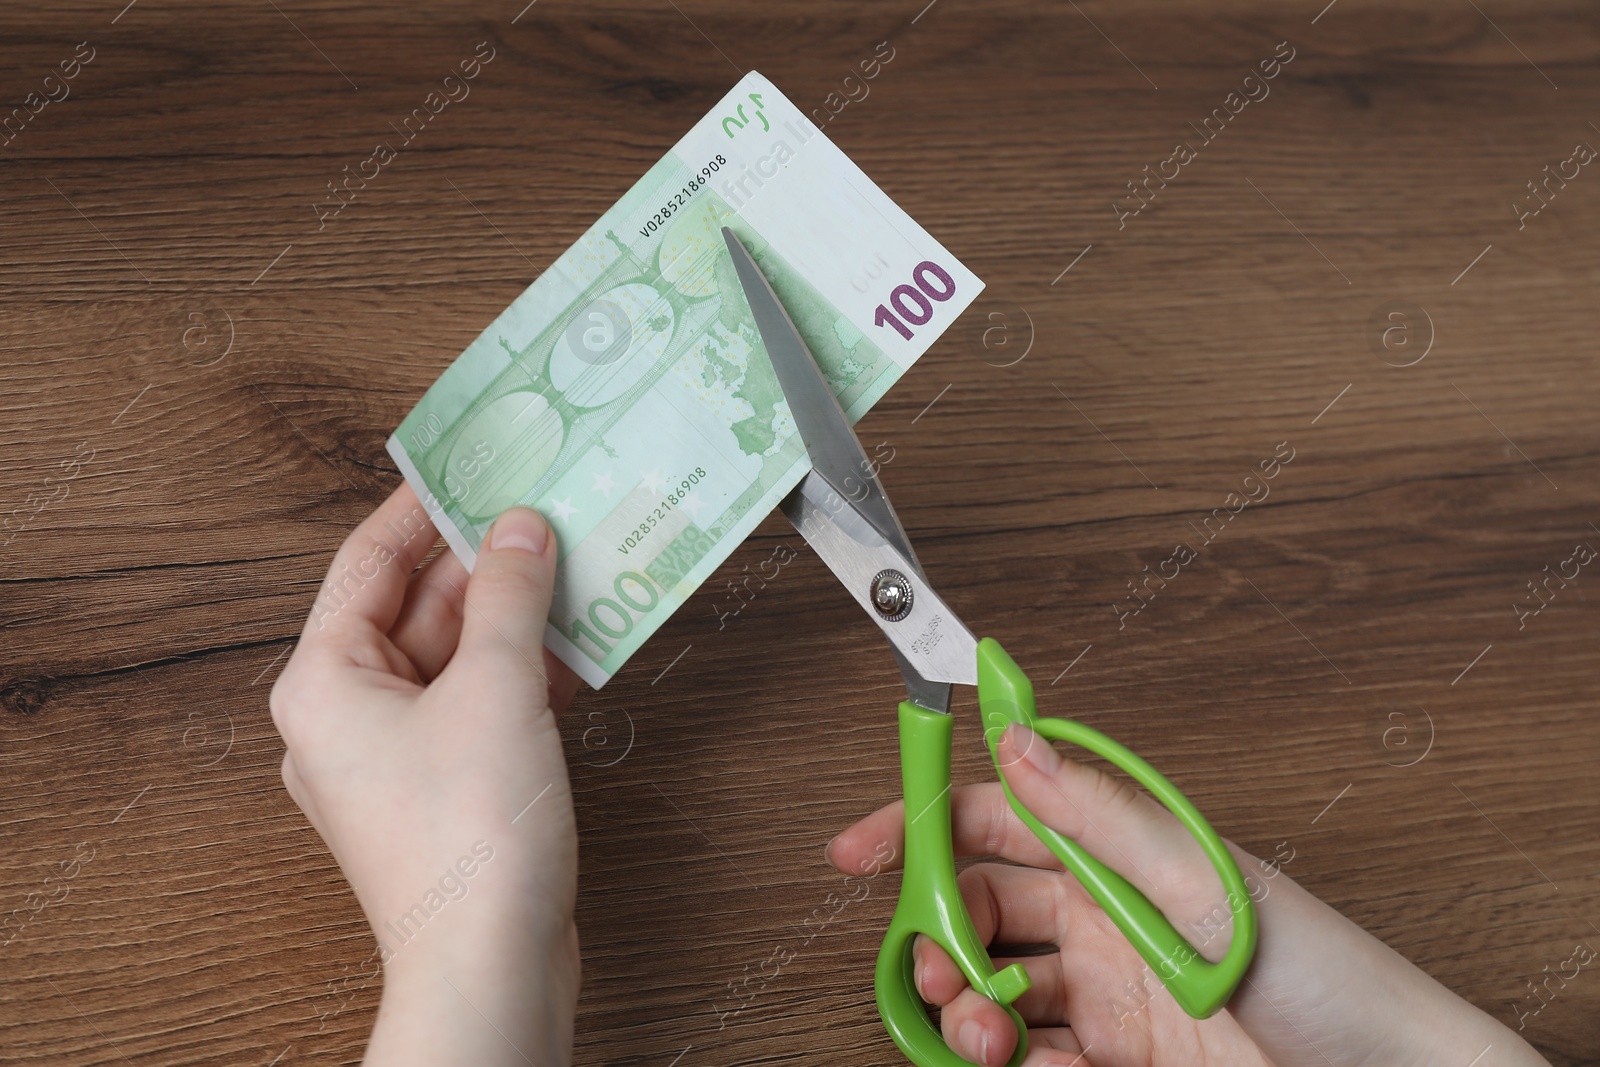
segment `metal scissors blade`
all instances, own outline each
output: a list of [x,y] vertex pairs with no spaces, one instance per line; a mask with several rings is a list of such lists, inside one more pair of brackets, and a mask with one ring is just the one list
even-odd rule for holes
[[727,227],[721,228],[740,281],[783,392],[815,470],[888,542],[913,562],[916,554],[875,475],[876,466],[869,461],[840,405],[837,397],[771,286],[739,238]]
[[[929,585],[908,538],[876,476],[877,467],[865,454],[831,387],[767,279],[737,236],[725,226],[722,231],[738,276],[790,410],[814,467],[780,505],[791,522],[888,638],[914,703],[940,712],[948,709],[951,683],[976,684],[976,639]],[[877,599],[885,574],[903,579],[902,610],[887,611]]]

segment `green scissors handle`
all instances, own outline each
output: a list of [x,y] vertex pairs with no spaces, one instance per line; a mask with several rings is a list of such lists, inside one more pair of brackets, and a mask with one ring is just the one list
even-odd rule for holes
[[[1115,923],[1188,1014],[1199,1019],[1211,1016],[1228,1001],[1253,957],[1258,934],[1256,917],[1245,881],[1231,853],[1200,812],[1176,787],[1135,753],[1090,727],[1067,719],[1037,716],[1032,684],[997,642],[986,637],[977,646],[979,701],[987,740],[1009,804],[1024,824],[1047,845]],[[1207,961],[1134,886],[1072,841],[1041,823],[1011,792],[996,748],[1006,725],[1015,720],[1046,738],[1070,741],[1118,765],[1167,807],[1200,843],[1222,881],[1233,917],[1232,939],[1223,960]],[[973,926],[957,886],[950,822],[951,717],[904,701],[899,707],[902,772],[907,818],[903,877],[899,901],[877,961],[875,982],[879,1012],[895,1044],[919,1067],[965,1067],[969,1062],[950,1049],[930,1019],[915,986],[912,948],[916,934],[926,935],[950,955],[974,989],[1006,1008],[1020,1037],[1008,1067],[1019,1065],[1027,1052],[1027,1026],[1011,1005],[1031,984],[1019,963],[997,972]]]

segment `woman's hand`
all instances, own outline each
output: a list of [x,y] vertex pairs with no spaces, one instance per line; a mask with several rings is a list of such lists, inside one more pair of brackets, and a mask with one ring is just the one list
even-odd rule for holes
[[288,748],[281,768],[286,788],[338,860],[373,928],[386,975],[382,1006],[367,1054],[367,1064],[569,1062],[579,974],[575,905],[577,849],[574,813],[556,717],[576,688],[576,678],[542,647],[557,556],[548,525],[534,510],[511,508],[495,523],[471,576],[448,550],[417,570],[439,535],[410,487],[402,484],[340,547],[297,646],[271,693],[271,715]]
[[[1547,1063],[1512,1031],[1464,1001],[1269,865],[1230,845],[1256,903],[1260,933],[1255,959],[1227,1009],[1207,1021],[1188,1017],[1093,899],[1013,813],[998,783],[954,789],[951,818],[957,855],[996,855],[1021,866],[981,863],[962,871],[959,882],[967,908],[984,943],[1055,945],[1056,954],[993,961],[998,969],[1020,961],[1033,985],[1014,1005],[1030,1026],[1028,1067],[1249,1067],[1274,1064],[1278,1067],[1520,1067]],[[1078,842],[1144,893],[1208,960],[1221,959],[1231,938],[1231,913],[1210,862],[1179,821],[1151,797],[1091,767],[1068,761],[1028,728],[1013,725],[998,750],[1013,792],[1042,822]],[[917,987],[924,999],[941,1007],[941,1029],[952,1050],[987,1067],[1005,1064],[1017,1044],[1015,1029],[1001,1008],[973,990],[945,951],[920,936],[914,949]],[[887,840],[903,855],[904,806],[897,802],[861,820],[829,844],[829,859],[850,875],[874,869],[874,845]]]

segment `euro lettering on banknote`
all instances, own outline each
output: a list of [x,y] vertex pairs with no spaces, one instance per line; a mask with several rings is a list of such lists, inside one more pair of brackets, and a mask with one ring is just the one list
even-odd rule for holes
[[560,561],[545,644],[592,686],[603,686],[801,479],[810,466],[720,234],[724,224],[740,236],[779,295],[852,421],[860,418],[980,293],[982,283],[875,185],[763,76],[751,72],[463,351],[392,434],[387,449],[433,516],[450,547],[470,569],[493,519],[511,504],[533,505],[551,520]]

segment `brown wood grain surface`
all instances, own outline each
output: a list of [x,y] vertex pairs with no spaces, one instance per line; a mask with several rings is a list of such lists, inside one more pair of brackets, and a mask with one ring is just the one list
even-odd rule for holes
[[[999,637],[1038,684],[1042,707],[1107,729],[1165,770],[1228,836],[1261,855],[1292,847],[1291,875],[1466,998],[1516,1028],[1535,982],[1600,934],[1600,727],[1595,712],[1600,572],[1530,590],[1599,538],[1599,171],[1549,181],[1580,143],[1600,146],[1600,13],[1581,2],[1006,3],[582,3],[402,5],[306,0],[259,4],[116,0],[0,9],[0,103],[8,115],[88,42],[69,95],[30,115],[0,148],[0,512],[10,517],[0,558],[0,912],[14,924],[0,954],[0,1062],[56,1065],[356,1063],[380,993],[358,974],[373,941],[336,864],[283,789],[266,697],[338,542],[398,481],[382,440],[456,354],[747,70],[760,69],[803,109],[820,108],[882,40],[895,56],[824,132],[988,284],[978,301],[859,426],[895,451],[882,476],[934,582],[977,631]],[[872,1006],[871,965],[894,901],[892,875],[805,942],[795,929],[842,884],[821,856],[832,834],[897,794],[897,673],[878,634],[781,518],[769,518],[604,692],[580,694],[563,723],[581,827],[579,1064],[900,1064]],[[482,40],[497,50],[467,99],[449,107],[339,215],[319,227],[314,204]],[[1522,1023],[1524,1035],[1557,1065],[1600,1062],[1600,976],[1589,968]],[[1294,59],[1211,142],[1193,129],[1287,40]],[[1284,441],[1293,461],[1208,543],[1202,525]],[[740,609],[727,588],[781,543],[801,553]],[[958,702],[957,779],[986,778],[970,692]],[[1138,612],[1129,589],[1183,542],[1197,555]],[[732,989],[779,945],[798,955],[738,1010]],[[1170,181],[1131,193],[1183,140],[1201,146]]]

